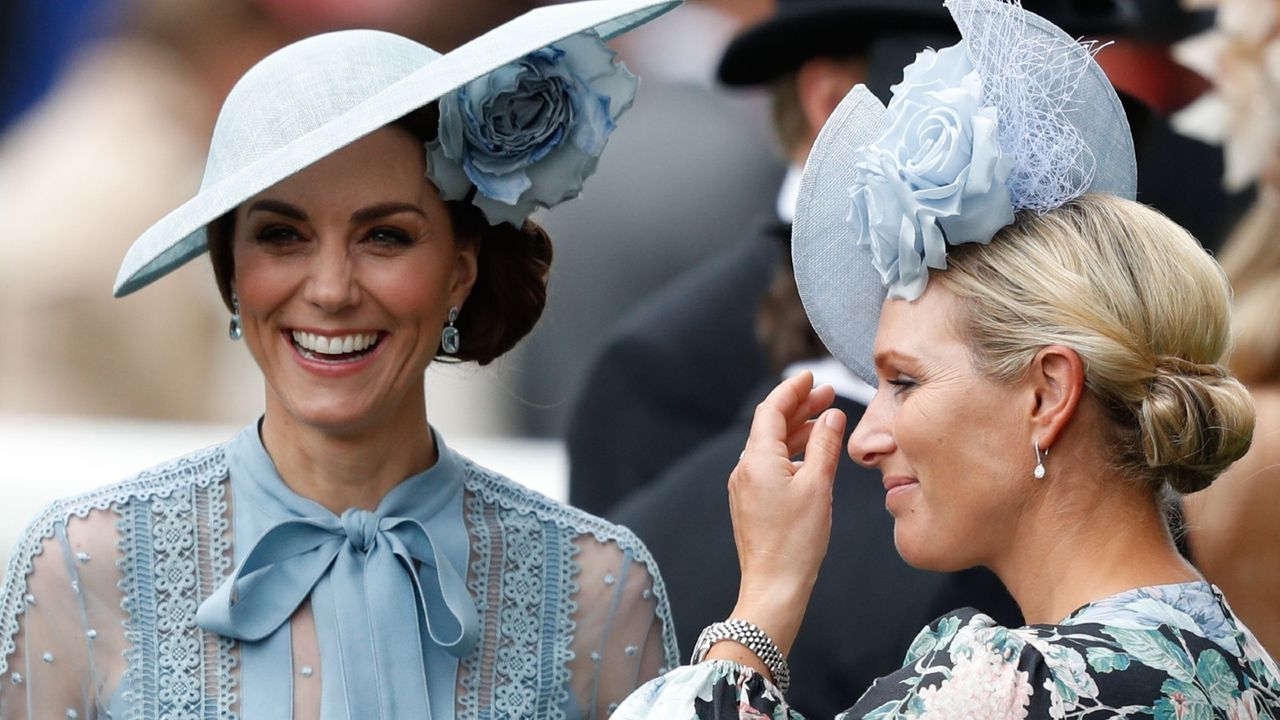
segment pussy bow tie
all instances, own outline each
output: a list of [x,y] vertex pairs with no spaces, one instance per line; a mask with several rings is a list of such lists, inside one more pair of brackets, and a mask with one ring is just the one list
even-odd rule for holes
[[[323,691],[322,714],[326,717],[425,717],[428,709],[452,703],[456,673],[427,672],[432,654],[447,653],[451,667],[474,648],[478,635],[478,614],[463,577],[447,557],[445,536],[455,529],[431,517],[425,521],[396,514],[397,506],[412,498],[418,518],[424,509],[448,517],[441,509],[451,500],[461,503],[461,487],[403,486],[424,478],[415,476],[390,492],[376,512],[350,508],[339,517],[327,511],[307,517],[291,517],[273,524],[244,554],[234,572],[198,608],[197,621],[201,628],[251,644],[269,639],[285,626],[303,601],[310,597],[321,647]],[[270,500],[251,490],[232,502]]]

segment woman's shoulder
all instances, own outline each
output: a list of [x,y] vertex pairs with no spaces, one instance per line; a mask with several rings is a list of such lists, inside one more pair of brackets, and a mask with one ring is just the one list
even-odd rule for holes
[[1238,624],[1216,593],[1200,593],[1202,583],[1139,589],[1084,607],[1059,624],[1005,627],[972,608],[945,615],[924,628],[913,643],[900,670],[875,682],[848,717],[903,718],[973,714],[984,717],[1079,717],[1100,713],[1110,717],[1143,714],[1159,717],[1257,717],[1249,711],[1277,709],[1280,698],[1274,664]]
[[91,517],[99,511],[114,510],[118,515],[126,511],[129,506],[144,503],[156,497],[171,497],[185,488],[209,487],[226,478],[225,445],[215,445],[163,462],[126,478],[79,494],[58,499],[50,503],[32,519],[12,550],[9,574],[15,574],[15,564],[20,567],[24,560],[29,565],[33,557],[39,553],[42,545],[60,531],[77,535],[81,543],[113,550],[116,539],[114,523],[91,522]]
[[614,542],[633,547],[643,547],[641,541],[627,528],[556,500],[520,484],[506,476],[484,467],[463,456],[459,456],[466,476],[465,484],[469,493],[481,503],[505,511],[531,515],[565,533],[576,536],[590,535],[600,542]]
[[149,467],[123,479],[52,503],[47,510],[55,516],[83,516],[89,512],[132,503],[145,502],[157,497],[169,497],[176,491],[205,488],[225,480],[228,476],[225,442],[216,445],[196,450]]

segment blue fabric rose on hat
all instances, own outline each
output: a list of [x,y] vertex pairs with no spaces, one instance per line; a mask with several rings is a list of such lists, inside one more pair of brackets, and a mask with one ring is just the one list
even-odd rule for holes
[[615,59],[615,54],[593,33],[581,33],[545,47],[473,81],[438,100],[440,120],[438,140],[428,144],[428,175],[446,200],[463,200],[474,186],[477,191],[472,201],[492,224],[507,222],[517,226],[537,207],[551,207],[580,193],[584,180],[593,172],[617,117],[631,105],[639,80]]
[[1014,159],[998,145],[998,109],[984,105],[983,84],[962,43],[939,51],[925,50],[904,71],[903,81],[891,88],[893,96],[888,106],[888,128],[875,143],[859,150],[855,163],[849,220],[859,244],[870,245],[875,268],[879,271],[891,297],[911,300],[923,293],[928,279],[928,268],[946,268],[946,243],[988,242],[995,233],[1015,219],[1008,182]]

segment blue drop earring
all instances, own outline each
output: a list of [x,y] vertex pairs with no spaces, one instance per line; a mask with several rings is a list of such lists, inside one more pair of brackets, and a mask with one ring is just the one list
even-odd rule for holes
[[231,295],[232,314],[229,322],[228,334],[231,340],[236,341],[240,340],[243,335],[243,331],[238,300],[238,296],[235,290],[232,290]]
[[460,335],[455,323],[460,313],[460,309],[457,305],[449,309],[448,318],[448,322],[442,332],[441,347],[444,353],[451,355],[455,355],[458,351],[460,346]]

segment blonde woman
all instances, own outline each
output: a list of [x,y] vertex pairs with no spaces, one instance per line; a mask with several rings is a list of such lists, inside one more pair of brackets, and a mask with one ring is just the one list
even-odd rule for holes
[[[1164,496],[1203,489],[1248,449],[1255,418],[1249,394],[1221,363],[1230,342],[1229,291],[1223,272],[1190,235],[1156,211],[1134,202],[1134,151],[1121,106],[1089,50],[1042,19],[997,0],[952,0],[948,4],[965,40],[958,46],[918,54],[885,109],[861,87],[851,92],[825,126],[806,167],[792,245],[797,283],[812,323],[832,353],[878,391],[847,443],[852,459],[881,472],[897,550],[909,564],[934,571],[988,566],[1010,590],[1028,624],[1009,628],[970,608],[945,615],[921,631],[898,668],[876,681],[841,718],[1236,718],[1280,715],[1280,670],[1215,588],[1178,554],[1164,517]],[[614,717],[743,720],[798,718],[784,699],[791,672],[786,660],[828,542],[831,484],[846,419],[829,406],[833,391],[803,376],[784,382],[761,404],[729,490],[742,575],[737,604],[728,620],[707,627],[694,651],[694,664],[652,681],[632,695]],[[850,587],[851,607],[875,590]]]

